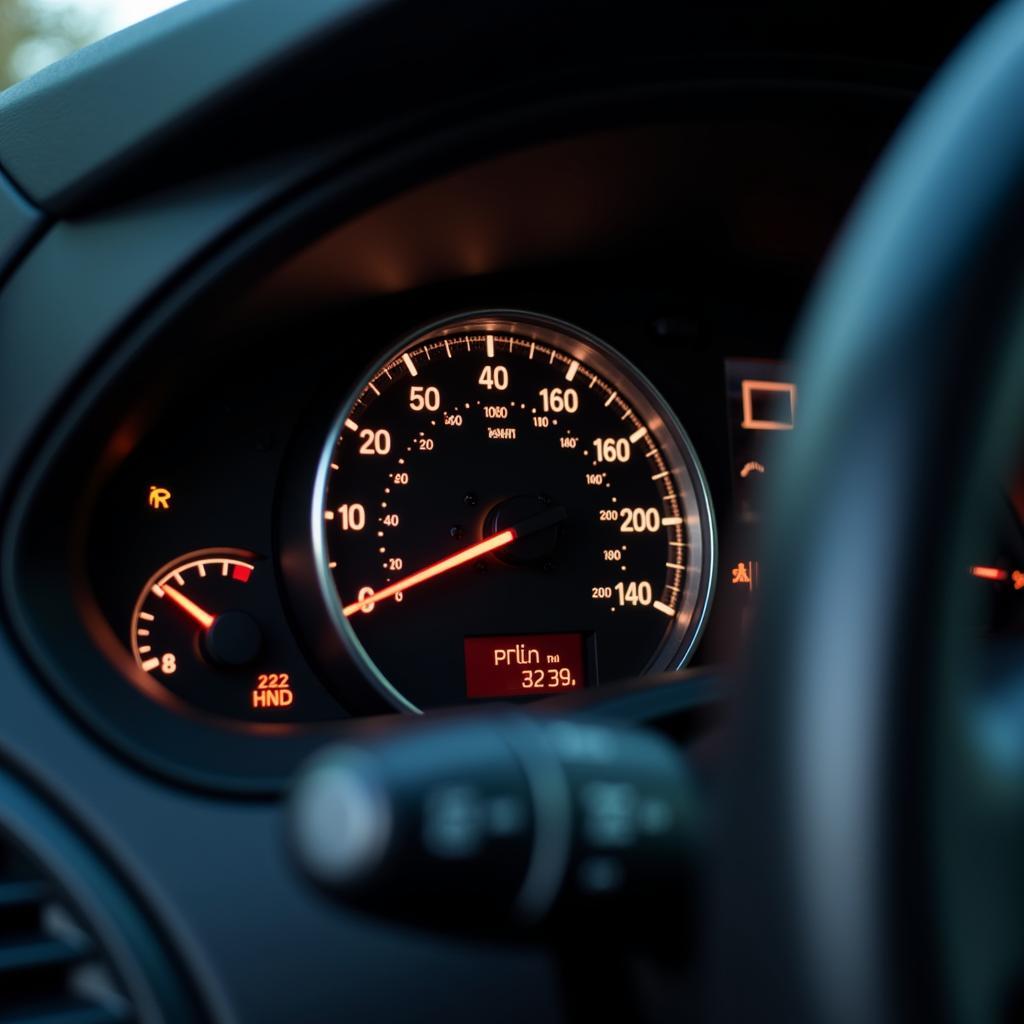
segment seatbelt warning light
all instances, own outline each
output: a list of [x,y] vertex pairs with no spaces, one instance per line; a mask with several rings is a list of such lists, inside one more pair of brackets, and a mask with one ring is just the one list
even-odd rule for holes
[[150,485],[148,493],[148,503],[149,507],[155,510],[169,510],[170,502],[172,494],[168,488],[155,485]]

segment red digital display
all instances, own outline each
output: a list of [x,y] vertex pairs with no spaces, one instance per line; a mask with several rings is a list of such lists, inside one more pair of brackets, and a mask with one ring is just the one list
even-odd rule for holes
[[471,698],[538,696],[570,691],[585,686],[584,635],[576,633],[477,637],[465,637],[464,642],[467,694]]

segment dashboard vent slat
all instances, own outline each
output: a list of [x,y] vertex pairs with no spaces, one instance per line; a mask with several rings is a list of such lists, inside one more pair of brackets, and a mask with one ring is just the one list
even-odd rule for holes
[[48,938],[44,935],[33,935],[20,942],[0,943],[0,982],[14,975],[66,968],[83,961],[90,952],[87,946],[78,946],[69,944],[61,940]]
[[0,1024],[129,1024],[130,1018],[115,1011],[96,1004],[79,1001],[63,1001],[59,1003],[35,1004],[0,1016]]
[[0,915],[12,909],[27,907],[39,907],[50,894],[50,886],[44,881],[37,879],[9,880],[5,881],[0,878]]
[[130,1006],[94,938],[34,861],[0,834],[0,1024],[128,1024],[133,1019]]

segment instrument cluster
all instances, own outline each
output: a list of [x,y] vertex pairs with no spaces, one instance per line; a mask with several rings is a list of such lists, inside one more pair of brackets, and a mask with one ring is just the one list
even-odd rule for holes
[[339,353],[331,347],[347,330],[322,314],[304,346],[289,348],[280,323],[240,342],[241,370],[232,357],[165,395],[160,411],[99,487],[86,545],[89,579],[104,620],[135,663],[130,681],[161,701],[210,715],[264,725],[308,722],[384,710],[415,712],[479,701],[527,701],[722,659],[738,649],[757,582],[756,522],[774,445],[796,424],[796,389],[777,360],[726,360],[716,351],[668,353],[677,339],[651,340],[648,323],[600,336],[602,316],[573,322],[534,310],[470,309],[399,333],[381,323]]
[[[118,751],[157,774],[207,787],[274,794],[334,723],[355,716],[427,712],[471,703],[549,701],[567,693],[585,702],[617,682],[683,668],[729,666],[745,653],[762,575],[761,520],[782,451],[800,429],[800,396],[783,356],[801,302],[892,111],[853,99],[843,120],[801,103],[772,118],[654,119],[510,146],[507,140],[451,164],[412,167],[358,197],[332,176],[207,252],[166,287],[127,298],[105,354],[80,380],[21,493],[6,572],[21,597],[14,612],[22,643],[55,697]],[[1003,594],[1024,560],[978,552]]]

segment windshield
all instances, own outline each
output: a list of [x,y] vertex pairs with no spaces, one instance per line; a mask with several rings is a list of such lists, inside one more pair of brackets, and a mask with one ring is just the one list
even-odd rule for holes
[[0,90],[26,77],[85,45],[177,4],[182,0],[0,0]]

